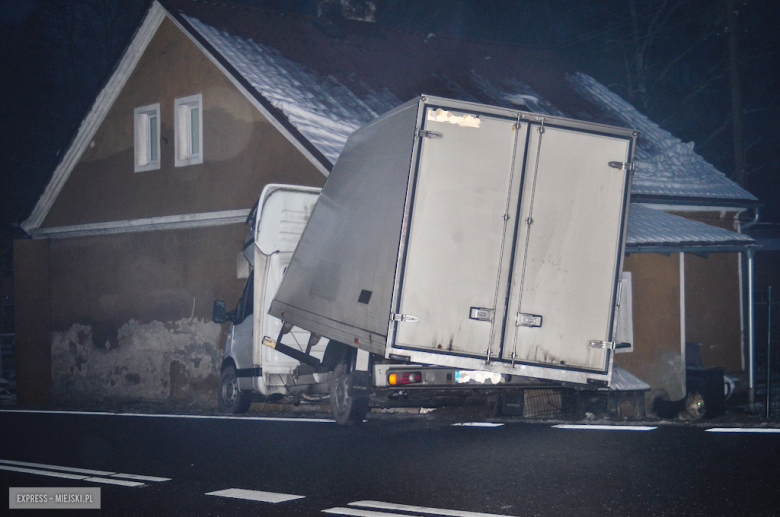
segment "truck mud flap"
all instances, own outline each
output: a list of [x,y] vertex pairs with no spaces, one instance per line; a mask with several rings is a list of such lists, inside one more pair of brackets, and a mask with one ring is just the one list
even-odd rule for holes
[[354,371],[350,373],[349,381],[348,394],[351,397],[368,398],[370,393],[371,378],[369,372],[363,371]]

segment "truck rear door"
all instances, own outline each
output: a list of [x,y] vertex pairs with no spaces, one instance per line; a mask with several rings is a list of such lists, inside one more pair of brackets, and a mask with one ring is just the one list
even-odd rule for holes
[[627,162],[630,150],[629,140],[547,126],[541,133],[537,127],[529,133],[528,164],[523,190],[515,255],[509,289],[509,316],[505,323],[505,340],[501,355],[504,360],[561,368],[572,368],[607,372],[612,324],[619,271],[624,217],[621,216],[626,198],[626,171],[609,166],[610,161]]
[[[428,107],[421,146],[405,266],[398,310],[395,317],[401,321],[397,326],[396,346],[427,349],[448,354],[485,357],[503,320],[504,307],[500,277],[511,247],[512,227],[507,216],[512,189],[515,154],[519,142],[524,145],[526,124],[518,131],[515,119],[480,115],[478,122],[470,125],[446,122],[446,118],[464,118],[469,115],[446,111],[437,116],[433,108]],[[495,346],[492,353],[496,356],[499,348]]]
[[[395,311],[391,314],[390,353],[409,354],[413,362],[492,370],[560,381],[583,382],[593,379],[608,382],[611,363],[613,317],[620,269],[630,178],[627,164],[631,159],[633,139],[630,133],[616,134],[559,123],[478,115],[479,127],[446,122],[427,106],[412,193],[408,234]],[[450,117],[464,117],[468,114],[452,111]]]

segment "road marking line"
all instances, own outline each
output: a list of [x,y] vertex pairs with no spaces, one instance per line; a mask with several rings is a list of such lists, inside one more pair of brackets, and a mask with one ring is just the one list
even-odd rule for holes
[[93,482],[97,483],[116,484],[133,487],[138,487],[145,486],[143,483],[130,481],[126,481],[108,478],[92,477],[61,472],[48,471],[11,466],[7,465],[0,465],[0,470],[12,471],[37,475]]
[[85,411],[68,411],[46,410],[0,410],[0,412],[11,413],[53,414],[72,415],[103,416],[147,417],[148,418],[174,418],[197,419],[231,420],[254,421],[299,422],[314,423],[335,423],[335,420],[331,419],[300,418],[282,417],[259,417],[208,415],[186,415],[164,414],[124,413],[117,413],[97,411],[93,412]]
[[259,491],[232,488],[229,489],[217,491],[205,494],[206,495],[216,496],[240,499],[272,503],[279,503],[304,498],[305,496]]
[[725,433],[780,433],[780,428],[711,428],[706,430],[706,432]]
[[611,425],[574,425],[560,424],[551,427],[565,429],[592,430],[626,431],[650,431],[658,428],[654,426],[633,426]]
[[[18,466],[44,468],[59,471],[71,472],[96,476],[109,476],[113,478],[124,478],[134,480],[159,482],[171,480],[168,478],[156,477],[112,472],[68,467],[45,464],[8,460],[0,459],[0,464],[14,465]],[[137,486],[135,485],[127,485],[130,486]]]
[[46,476],[53,477],[57,477],[69,479],[82,480],[89,476],[87,476],[72,474],[61,472],[43,471],[41,470],[10,466],[4,465],[0,465],[0,470],[12,471],[17,472],[27,473]]
[[145,486],[144,483],[133,481],[129,481],[118,479],[110,478],[88,477],[83,479],[83,481],[89,481],[99,483],[119,485],[123,486],[132,487],[140,487]]
[[499,423],[477,422],[467,422],[463,423],[455,423],[451,425],[454,426],[477,427],[481,427],[490,428],[499,427],[504,425],[503,423]]
[[354,508],[338,507],[327,509],[321,511],[324,513],[354,517],[397,517],[401,514],[358,509]]
[[414,512],[426,514],[440,515],[454,517],[512,517],[507,515],[487,513],[443,509],[418,506],[414,506],[376,501],[366,500],[348,503],[351,506],[359,506],[376,509],[385,510],[395,510],[409,512]]
[[141,475],[129,474],[116,473],[109,475],[112,477],[125,478],[125,479],[145,481],[158,482],[162,482],[171,480],[171,478],[167,478]]
[[32,467],[38,467],[69,472],[81,473],[90,475],[105,476],[116,474],[115,472],[100,471],[94,470],[76,468],[57,466],[45,464],[25,462],[16,461],[0,459],[0,464],[4,464],[21,466]]

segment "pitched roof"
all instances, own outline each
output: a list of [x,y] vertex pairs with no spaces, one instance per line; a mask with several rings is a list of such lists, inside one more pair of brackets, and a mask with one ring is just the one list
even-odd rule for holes
[[162,0],[167,9],[217,53],[295,126],[330,162],[334,163],[350,132],[379,115],[421,93],[512,108],[577,118],[640,130],[632,195],[656,198],[704,200],[731,203],[754,203],[758,200],[693,151],[693,143],[684,143],[652,122],[625,101],[592,78],[569,68],[550,51],[525,49],[496,42],[475,41],[432,34],[424,35],[394,30],[375,24],[339,19],[312,18],[231,4],[190,0]]
[[755,240],[750,236],[660,211],[632,202],[630,206],[626,243],[626,252],[676,252],[739,251],[755,244]]
[[363,124],[421,93],[632,128],[640,129],[632,195],[670,204],[682,200],[738,207],[758,200],[697,155],[690,144],[683,144],[595,80],[571,69],[550,51],[524,49],[498,42],[475,41],[432,34],[425,35],[388,29],[379,25],[341,19],[312,18],[220,2],[197,0],[162,0],[153,2],[148,14],[79,129],[29,218],[21,224],[29,234],[38,230],[59,193],[164,17],[172,17],[252,102],[325,175],[339,156],[348,135]]

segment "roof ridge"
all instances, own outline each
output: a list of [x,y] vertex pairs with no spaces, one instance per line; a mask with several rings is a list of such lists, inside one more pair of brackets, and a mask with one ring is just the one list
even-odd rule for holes
[[[298,13],[289,12],[273,9],[266,7],[252,6],[230,1],[231,0],[189,0],[191,3],[226,7],[250,11],[263,12],[268,14],[285,16],[306,17]],[[178,3],[182,3],[187,0],[179,0],[179,2],[171,0],[157,0],[167,8]]]
[[[317,23],[317,20],[325,20],[328,19],[291,11],[286,11],[265,7],[251,6],[228,0],[177,0],[157,0],[168,9],[174,5],[186,2],[210,6],[231,8],[278,16],[284,16]],[[466,43],[473,43],[505,48],[547,52],[554,55],[561,56],[560,52],[551,47],[530,45],[524,45],[492,39],[484,39],[454,35],[446,33],[438,33],[430,31],[428,35],[432,34],[437,38],[442,38],[460,41]],[[374,23],[383,30],[399,34],[423,36],[426,40],[425,31],[419,31]],[[369,23],[367,22],[360,22],[344,19],[345,22],[358,23]]]

